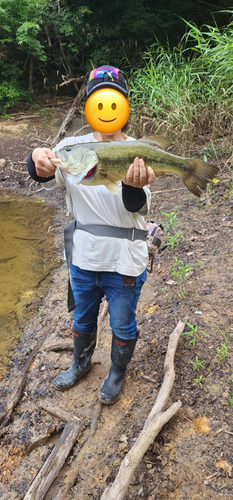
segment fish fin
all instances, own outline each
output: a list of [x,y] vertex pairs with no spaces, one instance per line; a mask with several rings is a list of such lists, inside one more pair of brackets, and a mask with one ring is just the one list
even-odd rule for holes
[[220,169],[216,166],[207,162],[190,158],[186,158],[191,168],[187,171],[183,180],[188,189],[195,195],[199,197],[202,193],[201,189],[205,190],[208,182],[214,178],[217,174]]
[[57,164],[61,164],[61,160],[55,157],[51,158],[50,157],[50,161],[56,166]]
[[99,172],[100,176],[102,174],[104,180],[113,183],[119,183],[124,177],[125,176],[116,172],[107,172],[109,171],[104,172],[103,173],[101,169]]
[[[101,183],[113,194],[115,194],[115,195],[119,193],[120,182],[122,179],[122,175],[119,174],[115,172],[105,172],[101,175],[103,175],[103,178]],[[99,173],[101,174],[101,169]]]
[[120,182],[116,183],[117,182],[113,183],[111,182],[106,182],[104,185],[111,193],[115,195],[119,194],[120,184]]
[[161,148],[165,150],[166,149],[170,146],[172,145],[172,143],[170,139],[164,136],[157,135],[153,136],[145,136],[140,140],[147,141],[154,144],[156,146]]

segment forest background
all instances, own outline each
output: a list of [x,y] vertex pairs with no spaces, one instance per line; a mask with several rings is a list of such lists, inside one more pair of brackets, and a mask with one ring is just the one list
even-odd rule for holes
[[187,141],[192,140],[195,134],[211,133],[212,138],[232,132],[233,82],[233,6],[230,0],[213,0],[209,3],[201,0],[172,0],[168,1],[114,0],[10,0],[0,0],[0,111],[3,117],[8,117],[14,105],[21,102],[36,106],[36,99],[44,94],[54,96],[68,95],[75,96],[87,72],[96,66],[109,63],[122,68],[126,73],[130,83],[130,99],[133,133],[140,135],[148,125],[156,122],[156,132],[167,133],[175,140],[182,132],[184,149]]

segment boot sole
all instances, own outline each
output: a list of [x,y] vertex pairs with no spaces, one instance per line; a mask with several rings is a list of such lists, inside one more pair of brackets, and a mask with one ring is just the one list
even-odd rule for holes
[[109,406],[113,404],[119,400],[120,394],[113,400],[108,400],[102,399],[100,393],[98,397],[98,398],[101,403]]
[[71,384],[67,384],[67,385],[60,387],[62,386],[57,386],[55,382],[54,381],[54,386],[56,389],[57,390],[61,391],[61,392],[71,388],[82,378],[83,378],[91,371],[92,367],[92,364],[88,369],[81,373]]

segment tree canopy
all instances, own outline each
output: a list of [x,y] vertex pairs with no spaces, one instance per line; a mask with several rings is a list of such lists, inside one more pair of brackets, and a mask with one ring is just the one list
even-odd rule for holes
[[93,66],[110,63],[128,70],[136,68],[139,64],[143,53],[157,40],[163,45],[173,47],[179,43],[187,28],[186,20],[200,26],[206,23],[214,26],[216,22],[221,26],[228,23],[232,15],[229,10],[229,0],[213,0],[209,3],[201,0],[171,0],[167,3],[162,0],[148,0],[144,3],[140,0],[98,0],[98,4],[95,0],[0,0],[0,102],[4,107],[10,102],[11,104],[24,97],[28,90],[37,93],[57,91],[59,83],[65,78],[77,77],[84,74]]

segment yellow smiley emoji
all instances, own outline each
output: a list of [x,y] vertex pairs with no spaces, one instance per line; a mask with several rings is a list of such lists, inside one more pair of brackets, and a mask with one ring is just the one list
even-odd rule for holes
[[94,130],[103,133],[113,133],[121,129],[127,122],[130,114],[130,110],[128,100],[124,97],[122,93],[112,89],[101,89],[92,94],[88,99],[85,106],[85,116],[88,123]]

